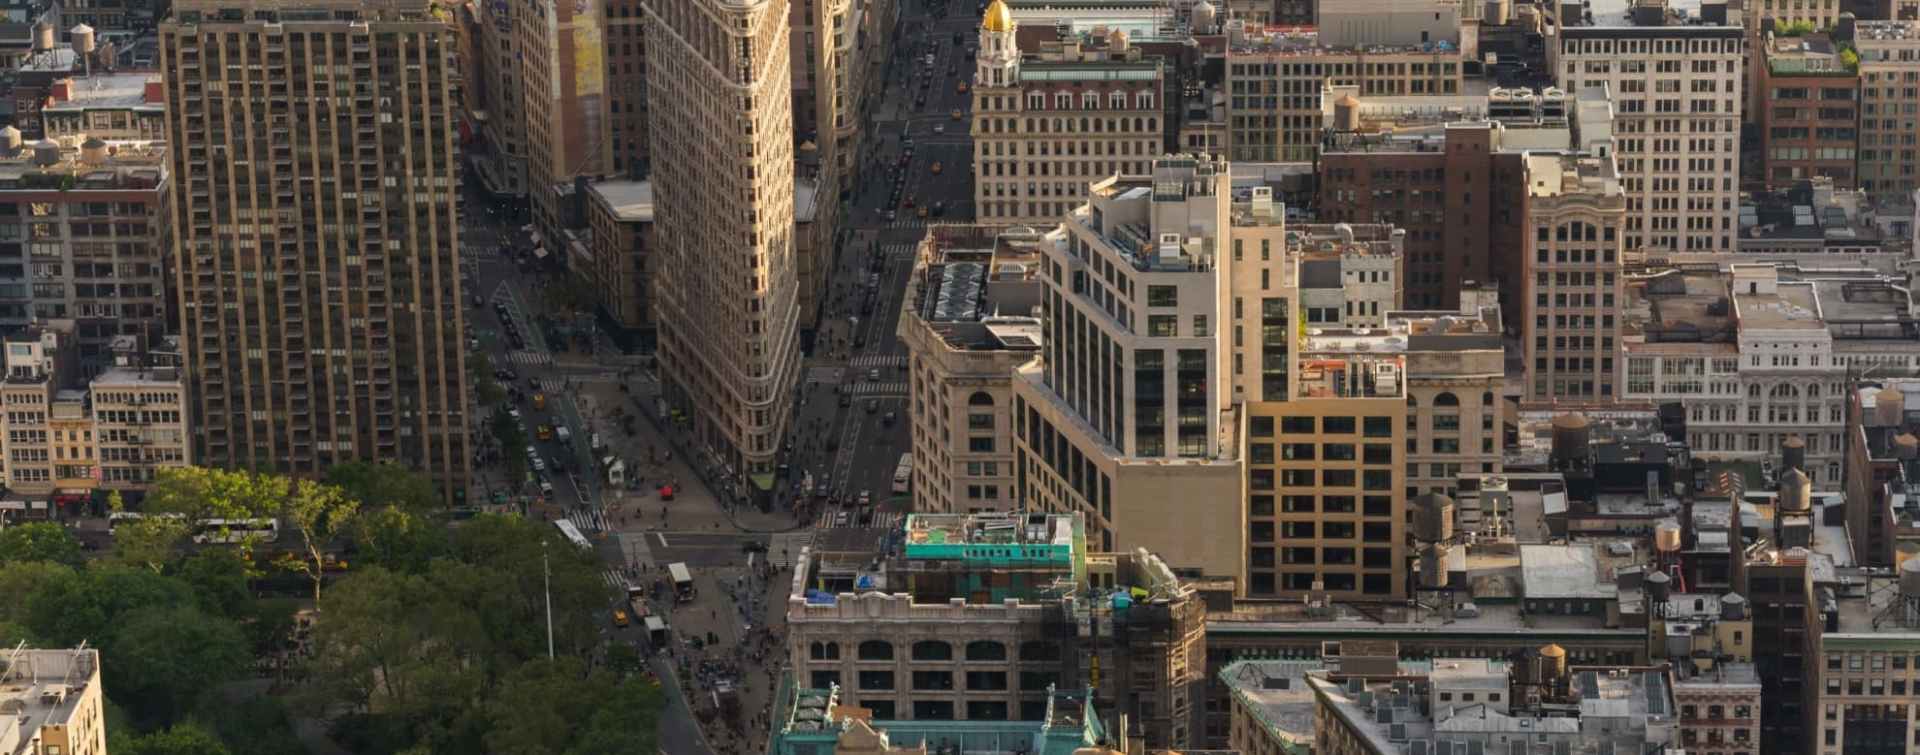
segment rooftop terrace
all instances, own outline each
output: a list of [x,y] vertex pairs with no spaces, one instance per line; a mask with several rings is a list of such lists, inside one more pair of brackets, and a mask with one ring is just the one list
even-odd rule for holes
[[0,709],[9,713],[0,718],[0,755],[25,755],[36,752],[35,744],[41,727],[77,724],[73,719],[88,685],[98,679],[99,656],[95,649],[25,649],[0,651]]

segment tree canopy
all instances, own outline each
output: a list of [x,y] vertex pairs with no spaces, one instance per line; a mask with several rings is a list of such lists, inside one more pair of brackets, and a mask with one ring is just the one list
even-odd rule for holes
[[59,524],[50,522],[31,522],[0,527],[0,563],[42,561],[77,567],[81,565],[84,559],[80,544],[67,529]]

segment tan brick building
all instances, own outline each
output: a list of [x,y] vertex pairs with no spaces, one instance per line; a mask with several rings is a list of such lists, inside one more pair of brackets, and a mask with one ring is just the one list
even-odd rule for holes
[[453,122],[459,82],[452,55],[455,33],[425,0],[253,0],[185,0],[160,28],[160,56],[166,81],[172,173],[178,185],[173,206],[175,286],[198,445],[194,457],[207,465],[264,468],[310,475],[351,460],[393,461],[427,474],[449,502],[465,491],[471,461],[459,255],[457,128]]

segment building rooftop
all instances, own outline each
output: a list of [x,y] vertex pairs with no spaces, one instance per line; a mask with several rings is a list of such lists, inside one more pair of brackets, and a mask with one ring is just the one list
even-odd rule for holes
[[655,209],[653,189],[650,181],[603,181],[590,184],[589,191],[608,206],[617,219],[624,222],[652,222]]
[[1046,234],[1023,229],[1009,230],[983,226],[931,226],[921,244],[905,298],[906,313],[937,332],[951,350],[1036,352],[1042,343],[1043,329],[1037,315],[1042,288],[1037,279],[1041,245],[1056,242]]
[[1404,398],[1406,394],[1406,361],[1403,355],[1370,353],[1360,346],[1365,340],[1349,342],[1341,340],[1340,334],[1354,331],[1323,331],[1321,336],[1308,335],[1298,363],[1298,395],[1304,398]]
[[1228,46],[1229,56],[1244,56],[1287,57],[1331,54],[1362,53],[1372,56],[1395,54],[1423,54],[1460,56],[1458,46],[1445,40],[1411,45],[1375,45],[1333,46],[1322,44],[1318,31],[1310,27],[1296,27],[1261,29],[1242,27],[1234,30],[1231,26]]
[[[1570,3],[1569,18],[1562,19],[1566,31],[1595,27],[1667,27],[1679,30],[1689,27],[1716,26],[1705,21],[1703,0],[1585,0],[1586,12],[1584,18],[1572,18],[1570,14],[1577,12],[1582,3]],[[1732,22],[1732,26],[1739,27],[1739,22]]]
[[[1855,25],[1855,36],[1856,44],[1870,44],[1877,41],[1910,40],[1920,40],[1920,22],[1912,21],[1872,20],[1858,20]],[[1863,55],[1863,61],[1868,59]]]
[[1324,669],[1323,662],[1298,660],[1239,660],[1230,663],[1219,672],[1219,678],[1229,692],[1255,719],[1268,735],[1278,741],[1298,744],[1300,753],[1309,752],[1314,738],[1314,696],[1306,681],[1307,673]]
[[1525,597],[1530,600],[1576,599],[1583,600],[1607,600],[1617,596],[1617,587],[1610,575],[1604,573],[1594,545],[1582,543],[1563,545],[1520,545],[1520,558],[1523,576]]
[[125,73],[99,73],[69,80],[65,98],[59,97],[59,89],[55,90],[55,101],[45,106],[42,112],[82,111],[96,109],[135,109],[164,113],[164,98],[158,88],[160,81],[158,74],[147,72],[129,72]]
[[0,722],[0,755],[24,755],[35,752],[34,742],[39,741],[39,731],[46,726],[79,725],[73,719],[88,685],[99,679],[99,651],[83,648],[79,649],[10,649],[0,653],[0,708],[9,712]]
[[1076,541],[1076,520],[1068,515],[1029,514],[1016,516],[994,513],[990,514],[915,514],[907,516],[904,536],[905,554],[908,559],[972,559],[1032,561],[1064,565],[1074,556]]
[[1092,61],[1088,62],[1040,61],[1022,63],[1019,73],[1021,81],[1046,82],[1085,81],[1157,81],[1163,76],[1161,62],[1157,59],[1136,61]]
[[834,755],[842,749],[861,753],[894,752],[886,747],[911,749],[927,753],[962,752],[968,755],[1072,755],[1083,749],[1105,744],[1108,736],[1094,706],[1092,691],[1051,692],[1044,719],[1036,721],[928,720],[873,720],[871,711],[842,703],[839,688],[813,689],[797,687],[790,678],[783,678],[774,700],[773,727],[768,748],[769,755]]
[[80,139],[65,138],[24,145],[10,155],[0,148],[0,191],[144,190],[159,188],[167,174],[165,144],[160,142],[128,141],[104,141],[105,157],[90,160],[84,157]]

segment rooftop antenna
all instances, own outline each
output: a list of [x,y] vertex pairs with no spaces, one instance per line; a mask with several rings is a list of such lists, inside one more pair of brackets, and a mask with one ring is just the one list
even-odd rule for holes
[[18,659],[25,651],[26,642],[23,638],[17,644],[13,650],[9,652],[5,668],[0,670],[0,680],[9,679],[18,674]]
[[70,653],[70,658],[62,685],[70,688],[76,685],[75,677],[79,670],[80,664],[87,650],[87,642],[84,638]]

